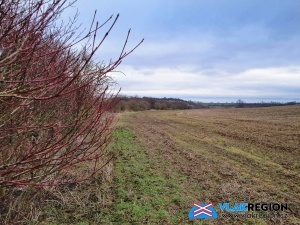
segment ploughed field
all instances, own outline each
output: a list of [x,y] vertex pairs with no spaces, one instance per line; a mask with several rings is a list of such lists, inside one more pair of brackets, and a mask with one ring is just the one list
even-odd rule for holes
[[[171,111],[150,111],[126,113],[120,115],[118,124],[112,145],[116,152],[117,159],[114,163],[114,193],[112,206],[117,214],[111,221],[128,223],[171,224],[242,224],[300,224],[300,106],[295,106],[281,107],[233,109],[208,109]],[[289,219],[275,219],[271,220],[253,219],[231,219],[191,220],[187,219],[187,215],[194,203],[211,203],[228,202],[232,204],[241,202],[256,203],[287,203],[289,208],[287,212]]]

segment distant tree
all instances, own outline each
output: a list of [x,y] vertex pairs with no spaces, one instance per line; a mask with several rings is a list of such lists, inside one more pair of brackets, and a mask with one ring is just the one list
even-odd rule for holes
[[144,111],[145,110],[149,110],[150,108],[150,103],[146,102],[148,101],[141,100],[138,102],[139,108],[139,110]]
[[246,102],[240,99],[236,102],[236,107],[239,108],[244,108],[245,106],[245,104]]
[[161,101],[158,101],[154,104],[154,108],[157,110],[166,110],[167,108],[167,104],[165,102]]
[[156,102],[154,105],[154,109],[159,110],[161,109],[161,103],[160,102]]
[[125,111],[126,110],[126,106],[125,102],[121,101],[120,104],[120,111]]
[[296,105],[296,101],[291,101],[293,102],[287,102],[284,104],[289,105]]
[[167,104],[164,102],[162,102],[160,106],[160,110],[166,110],[167,108]]
[[139,106],[137,100],[130,100],[129,102],[128,100],[128,104],[127,102],[129,110],[134,111],[138,111],[139,110]]

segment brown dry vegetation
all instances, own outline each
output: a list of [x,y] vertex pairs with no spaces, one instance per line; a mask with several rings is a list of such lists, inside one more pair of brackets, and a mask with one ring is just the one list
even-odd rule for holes
[[[181,205],[182,211],[192,208],[192,202],[249,202],[253,203],[262,202],[274,202],[289,203],[288,220],[272,220],[266,223],[271,224],[300,224],[300,218],[300,106],[288,106],[286,107],[279,107],[244,109],[206,109],[182,111],[153,111],[133,113],[129,113],[121,118],[122,125],[136,133],[137,138],[145,147],[145,152],[153,161],[153,167],[163,167],[165,177],[169,177],[175,172],[183,175],[187,178],[175,181],[183,188],[186,201]],[[210,221],[211,224],[219,224],[221,220]],[[232,220],[230,223],[238,224],[242,221]],[[260,219],[254,224],[265,224]]]

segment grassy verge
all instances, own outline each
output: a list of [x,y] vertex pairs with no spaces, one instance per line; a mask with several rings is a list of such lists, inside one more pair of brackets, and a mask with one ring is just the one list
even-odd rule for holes
[[114,206],[110,213],[106,218],[106,222],[116,222],[119,224],[180,224],[187,217],[188,211],[179,209],[184,199],[182,188],[174,181],[185,178],[174,172],[171,176],[167,177],[163,174],[164,166],[160,165],[148,156],[144,148],[136,139],[135,135],[132,131],[120,128],[114,132],[115,139],[111,146],[115,151],[119,151],[119,157],[115,164],[114,173],[114,189],[115,199]]
[[116,160],[109,167],[113,168],[111,176],[112,180],[111,183],[104,177],[105,171],[97,177],[87,184],[81,184],[71,188],[66,188],[60,191],[62,195],[60,204],[52,203],[48,204],[44,209],[44,213],[51,215],[47,219],[53,222],[43,222],[50,225],[67,224],[85,225],[92,224],[189,224],[187,217],[189,208],[182,209],[182,203],[186,201],[182,187],[175,181],[186,180],[184,176],[174,171],[165,175],[165,170],[168,166],[168,162],[162,163],[149,156],[144,146],[138,141],[134,132],[126,128],[119,126],[113,133],[113,140],[108,149],[117,155]]

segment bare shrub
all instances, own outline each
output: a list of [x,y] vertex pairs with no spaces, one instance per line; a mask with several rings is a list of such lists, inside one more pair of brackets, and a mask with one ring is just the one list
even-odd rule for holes
[[[117,94],[111,89],[113,82],[108,74],[116,68],[142,41],[134,48],[128,52],[124,51],[129,35],[129,31],[122,50],[118,59],[105,65],[97,62],[93,59],[96,52],[106,38],[117,21],[118,15],[113,21],[105,35],[96,43],[97,33],[102,26],[110,21],[111,17],[101,25],[94,21],[96,12],[89,30],[83,36],[76,36],[75,28],[76,15],[67,23],[59,23],[58,18],[65,9],[75,2],[69,3],[65,0],[18,0],[6,1],[2,0],[0,6],[0,155],[0,196],[3,203],[0,210],[1,218],[0,223],[11,223],[10,219],[20,212],[24,211],[25,204],[19,204],[18,198],[26,199],[31,203],[26,205],[26,209],[33,210],[30,204],[37,201],[39,190],[47,190],[43,187],[68,185],[84,181],[94,175],[108,163],[110,159],[99,162],[100,158],[104,156],[106,147],[110,140],[110,133],[114,116],[109,112],[115,104]],[[81,176],[72,176],[72,171],[76,170],[84,162],[88,162],[91,167]],[[80,49],[75,48],[80,42],[84,46]]]

